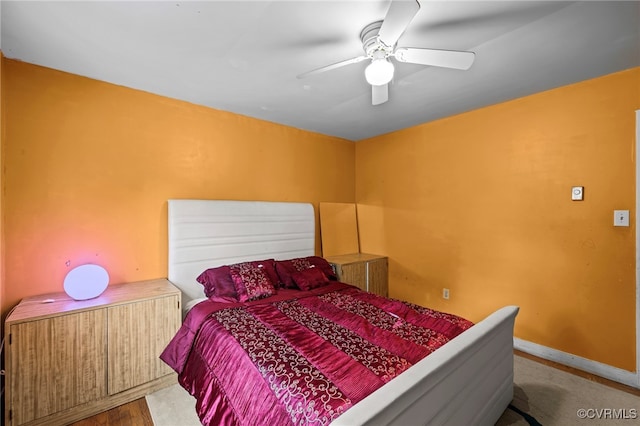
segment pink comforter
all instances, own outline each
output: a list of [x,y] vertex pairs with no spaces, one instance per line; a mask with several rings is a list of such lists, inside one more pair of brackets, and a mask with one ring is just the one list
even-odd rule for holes
[[328,286],[308,291],[280,289],[276,296],[248,303],[218,303],[208,300],[197,305],[189,312],[181,328],[160,357],[177,372],[180,384],[197,399],[196,410],[204,425],[326,425],[369,394],[472,325],[469,321],[457,316],[370,294],[343,283],[334,282]]

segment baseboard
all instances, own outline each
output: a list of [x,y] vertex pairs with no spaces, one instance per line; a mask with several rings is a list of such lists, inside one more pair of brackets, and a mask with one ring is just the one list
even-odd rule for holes
[[514,348],[521,351],[538,357],[544,359],[555,362],[587,372],[625,385],[640,389],[640,374],[628,371],[561,351],[514,337]]

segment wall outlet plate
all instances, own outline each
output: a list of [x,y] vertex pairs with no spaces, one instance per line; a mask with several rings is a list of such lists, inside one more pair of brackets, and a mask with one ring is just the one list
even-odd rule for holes
[[572,187],[572,192],[571,199],[575,201],[579,201],[583,200],[584,191],[584,187],[580,186],[576,186]]

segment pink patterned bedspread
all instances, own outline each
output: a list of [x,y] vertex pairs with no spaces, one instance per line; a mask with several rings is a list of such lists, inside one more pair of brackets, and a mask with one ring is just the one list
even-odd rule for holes
[[196,410],[204,425],[326,425],[368,395],[471,326],[471,322],[457,316],[364,292],[347,284],[334,282],[327,286],[308,291],[280,289],[274,297],[246,303],[216,303],[209,300],[196,305],[188,314],[181,328],[160,357],[177,372],[180,384],[196,398]]

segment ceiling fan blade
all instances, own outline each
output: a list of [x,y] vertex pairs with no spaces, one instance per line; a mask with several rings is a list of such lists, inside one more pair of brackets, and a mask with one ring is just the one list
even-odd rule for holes
[[470,68],[475,58],[475,53],[467,51],[459,51],[432,49],[411,48],[399,48],[395,50],[394,55],[397,61],[417,64],[466,70]]
[[372,85],[372,105],[379,105],[388,101],[388,83],[383,85]]
[[389,47],[393,47],[396,43],[420,8],[420,5],[417,0],[392,0],[386,15],[378,33],[379,39],[384,44]]
[[306,78],[307,77],[328,71],[348,65],[357,63],[362,61],[368,59],[368,57],[363,55],[358,57],[342,61],[325,66],[318,68],[314,70],[303,73],[297,76],[298,79]]

